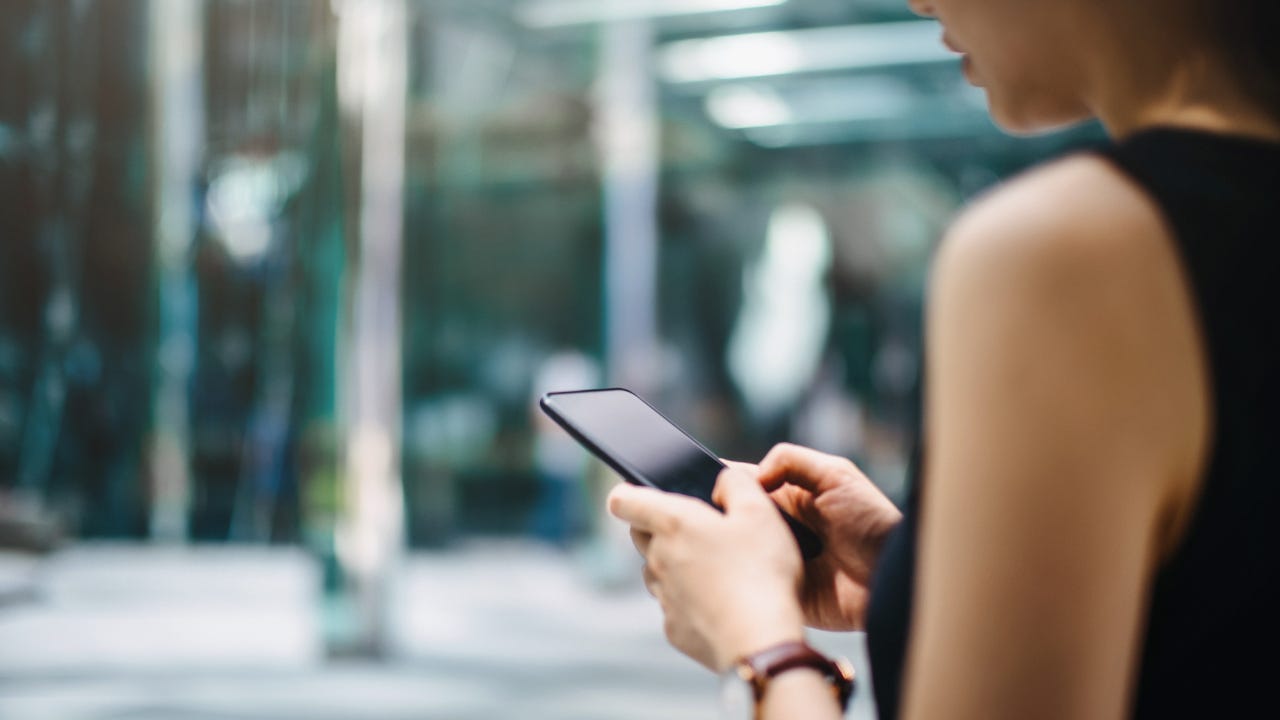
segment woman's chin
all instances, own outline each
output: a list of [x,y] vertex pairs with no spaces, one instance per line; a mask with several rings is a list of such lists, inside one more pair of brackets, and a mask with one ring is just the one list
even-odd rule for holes
[[1002,102],[992,91],[988,89],[988,102],[990,115],[994,123],[1005,133],[1017,137],[1030,137],[1051,133],[1082,124],[1093,119],[1092,114],[1082,107],[1066,107],[1062,105],[1051,107],[1022,104],[1013,105]]

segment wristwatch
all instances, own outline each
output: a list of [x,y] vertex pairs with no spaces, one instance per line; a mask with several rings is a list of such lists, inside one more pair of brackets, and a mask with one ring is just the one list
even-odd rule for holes
[[788,641],[768,648],[743,658],[721,676],[721,720],[755,720],[771,679],[787,671],[800,668],[815,669],[827,678],[842,712],[846,711],[854,686],[855,676],[853,666],[844,658],[830,659],[802,641]]

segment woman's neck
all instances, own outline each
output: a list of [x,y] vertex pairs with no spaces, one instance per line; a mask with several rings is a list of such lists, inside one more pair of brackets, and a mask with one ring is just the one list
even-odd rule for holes
[[1144,129],[1159,126],[1182,127],[1229,134],[1280,140],[1280,119],[1245,91],[1236,71],[1219,53],[1210,51],[1200,29],[1193,29],[1184,24],[1173,23],[1167,32],[1153,34],[1149,25],[1134,25],[1135,33],[1118,32],[1093,52],[1086,76],[1089,84],[1085,93],[1088,104],[1113,137],[1122,138]]
[[1157,126],[1176,127],[1280,141],[1280,122],[1247,97],[1193,97],[1173,93],[1164,95],[1156,94],[1146,97],[1134,97],[1131,102],[1103,106],[1098,109],[1098,116],[1111,135],[1121,139],[1141,130]]

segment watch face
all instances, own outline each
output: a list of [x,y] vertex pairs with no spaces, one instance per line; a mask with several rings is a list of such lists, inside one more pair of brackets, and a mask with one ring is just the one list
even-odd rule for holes
[[732,668],[721,676],[720,689],[721,720],[754,720],[754,694],[751,686]]

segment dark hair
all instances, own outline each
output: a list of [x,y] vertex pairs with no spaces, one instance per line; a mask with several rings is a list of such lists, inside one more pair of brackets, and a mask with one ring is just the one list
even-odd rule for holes
[[1217,35],[1216,42],[1237,71],[1244,89],[1265,106],[1273,116],[1280,120],[1280,42],[1276,41],[1280,33],[1280,0],[1201,0],[1202,8],[1207,12]]

